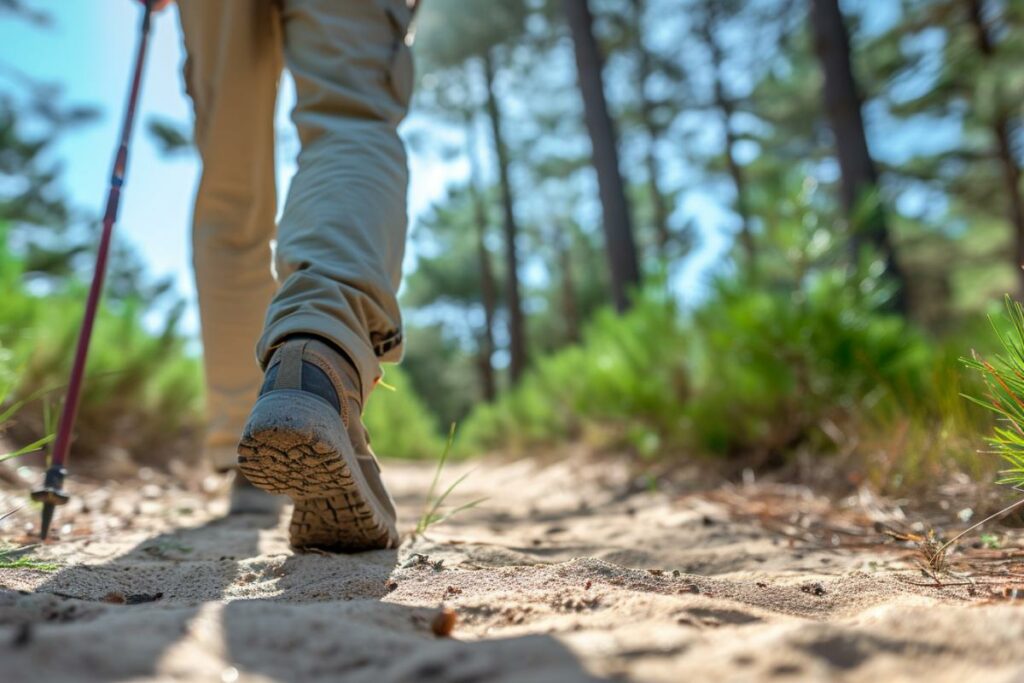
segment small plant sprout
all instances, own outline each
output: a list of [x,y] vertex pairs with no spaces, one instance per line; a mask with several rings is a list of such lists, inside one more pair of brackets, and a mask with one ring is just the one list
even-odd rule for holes
[[982,544],[986,549],[997,550],[1001,548],[1000,540],[998,536],[990,533],[981,534],[980,540]]
[[980,373],[986,385],[985,395],[981,397],[965,396],[970,400],[993,412],[999,420],[992,436],[987,439],[1007,466],[1002,470],[999,483],[1009,485],[1019,491],[1024,484],[1024,307],[1007,296],[1006,307],[1011,328],[1004,334],[993,324],[1004,351],[988,361],[975,353],[972,358],[962,360],[966,365]]
[[[41,571],[54,571],[60,568],[58,564],[34,559],[31,555],[37,545],[29,545],[18,547],[7,544],[0,544],[0,569],[25,569]],[[15,513],[17,509],[0,516],[1,522]]]
[[[14,401],[4,407],[15,388],[17,372],[2,372],[10,358],[10,352],[0,346],[0,432],[25,405],[47,394],[49,390],[38,391],[20,400]],[[47,435],[33,442],[14,451],[6,453],[0,452],[0,463],[38,450],[54,439],[49,417],[50,409],[50,402],[44,402],[43,406],[44,414],[44,421]]]
[[413,536],[423,535],[430,527],[444,522],[460,512],[474,508],[484,502],[486,498],[477,499],[447,511],[442,511],[442,507],[448,497],[472,472],[467,472],[458,478],[439,495],[436,495],[441,475],[451,450],[454,440],[456,428],[454,422],[450,428],[445,447],[440,458],[432,481],[428,491],[425,509],[418,521]]
[[60,564],[39,560],[31,557],[36,545],[30,545],[18,547],[5,545],[0,545],[0,569],[21,569],[50,572],[60,569]]
[[[988,441],[1006,464],[997,483],[1009,485],[1019,493],[1024,485],[1024,306],[1007,296],[1005,302],[1010,329],[1004,334],[993,320],[993,325],[1004,351],[988,360],[975,353],[971,358],[962,360],[966,366],[981,374],[986,388],[983,397],[966,396],[964,397],[994,413],[999,421]],[[944,566],[946,552],[956,541],[993,520],[1004,516],[1024,505],[1023,498],[967,528],[937,548],[935,555],[939,569]]]

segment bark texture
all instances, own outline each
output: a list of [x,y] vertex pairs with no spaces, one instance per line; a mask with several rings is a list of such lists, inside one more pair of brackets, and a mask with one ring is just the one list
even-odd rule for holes
[[510,178],[508,152],[503,136],[501,111],[494,89],[494,63],[490,53],[485,53],[483,61],[486,81],[487,102],[486,107],[491,125],[497,160],[502,200],[506,271],[506,306],[508,310],[510,347],[510,378],[513,383],[518,381],[526,367],[527,357],[525,320],[522,308],[518,270],[517,239],[519,230],[515,215]]
[[640,283],[640,275],[628,203],[619,166],[616,130],[608,109],[602,78],[603,60],[593,33],[593,19],[587,0],[565,0],[564,5],[574,44],[579,84],[584,104],[585,121],[592,144],[594,165],[598,176],[600,198],[603,211],[603,226],[611,277],[612,299],[617,310],[624,313],[630,306],[629,291]]
[[907,313],[906,278],[896,258],[886,217],[878,192],[878,172],[868,147],[862,112],[862,103],[852,68],[848,35],[838,0],[811,0],[811,23],[817,55],[824,75],[824,106],[834,135],[837,159],[841,170],[841,198],[850,227],[850,247],[855,264],[864,246],[871,247],[884,260],[886,272],[896,290],[889,306],[897,312]]
[[[1010,113],[1001,105],[991,123],[992,134],[995,142],[995,152],[1000,164],[1004,187],[1007,198],[1008,218],[1013,235],[1014,249],[1013,253],[1015,270],[1017,275],[1017,298],[1024,298],[1024,199],[1021,194],[1021,170],[1013,151],[1012,142],[1013,124]],[[975,32],[977,48],[987,61],[995,57],[996,46],[984,17],[984,0],[965,0],[969,19]]]

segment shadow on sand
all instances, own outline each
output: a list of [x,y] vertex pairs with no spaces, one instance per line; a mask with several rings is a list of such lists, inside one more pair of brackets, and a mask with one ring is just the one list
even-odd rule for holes
[[383,600],[399,557],[395,550],[349,555],[294,554],[287,546],[275,515],[240,515],[155,536],[105,564],[68,566],[31,593],[0,592],[0,626],[4,626],[0,649],[6,680],[124,681],[150,678],[196,680],[333,680],[386,682],[395,681],[594,681],[563,645],[548,635],[465,642],[434,637],[429,627],[437,606],[400,604]]

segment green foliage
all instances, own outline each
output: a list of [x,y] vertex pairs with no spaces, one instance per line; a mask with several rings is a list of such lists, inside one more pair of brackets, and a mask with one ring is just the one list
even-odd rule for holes
[[43,561],[33,558],[32,553],[35,547],[34,545],[18,547],[6,544],[0,544],[0,569],[20,569],[50,572],[60,570],[60,565],[56,563]]
[[[62,186],[62,162],[55,154],[62,134],[96,119],[97,110],[65,103],[59,86],[37,82],[8,67],[0,80],[0,176],[6,181],[0,193],[0,290],[5,294],[0,313],[0,346],[9,352],[0,409],[23,408],[9,425],[12,442],[38,448],[46,443],[67,377],[86,297],[85,281],[91,278],[98,222],[69,203]],[[73,449],[77,457],[106,449],[123,449],[140,460],[159,461],[173,450],[189,456],[198,451],[190,439],[198,433],[201,378],[199,359],[186,349],[187,341],[176,329],[183,305],[169,306],[170,279],[152,283],[139,257],[122,240],[114,239],[104,295],[92,341]],[[6,10],[22,18],[34,18],[19,2],[8,2]],[[142,321],[165,318],[163,329],[155,332]]]
[[441,450],[443,442],[438,432],[433,416],[416,393],[406,373],[398,366],[388,366],[384,380],[385,385],[378,386],[369,399],[363,419],[371,437],[374,450],[379,456],[391,458],[429,458]]
[[[436,429],[440,433],[444,426],[461,420],[481,400],[480,383],[480,360],[477,350],[469,351],[465,350],[459,338],[451,334],[455,326],[446,321],[428,325],[411,325],[407,326],[408,348],[399,370],[409,381],[410,389],[428,408]],[[386,380],[390,381],[391,373],[390,369]]]
[[[15,401],[10,400],[17,383],[17,372],[12,363],[13,354],[6,348],[0,345],[0,436],[7,426],[28,401],[24,399]],[[50,420],[43,420],[47,427],[43,436],[24,446],[19,447],[12,451],[0,454],[0,463],[37,451],[54,439]]]
[[990,533],[986,533],[981,535],[979,540],[986,549],[995,550],[1001,549],[1002,545],[998,536]]
[[855,288],[835,269],[809,276],[804,286],[794,291],[760,289],[735,282],[719,282],[712,297],[694,316],[693,326],[698,337],[694,397],[689,410],[694,443],[701,451],[731,455],[746,454],[773,460],[816,436],[826,420],[841,422],[854,415],[872,414],[876,417],[895,410],[925,390],[932,351],[927,341],[900,317],[879,312],[883,297],[864,294],[872,289],[865,279]]
[[480,406],[467,418],[459,444],[460,453],[505,447],[522,448],[588,433],[604,440],[627,441],[646,453],[655,451],[663,439],[679,437],[678,410],[688,396],[687,349],[690,343],[679,324],[678,312],[672,300],[653,294],[655,287],[623,318],[607,310],[600,313],[584,332],[583,342],[541,359],[516,388],[506,393],[494,404]]
[[472,11],[460,0],[436,0],[424,4],[417,18],[417,39],[415,43],[416,56],[428,71],[438,71],[459,67],[465,62],[484,53],[522,32],[528,5],[522,0],[510,0],[489,5],[486,11]]
[[1006,307],[1009,329],[1005,332],[995,328],[1003,351],[993,355],[990,361],[978,354],[970,359],[963,359],[966,365],[980,374],[985,384],[985,391],[982,397],[967,396],[996,415],[1000,422],[988,440],[1005,463],[1000,482],[1018,488],[1024,484],[1024,309],[1020,304],[1006,297]]
[[587,329],[582,343],[540,360],[519,386],[491,405],[479,407],[464,424],[461,452],[510,447],[521,449],[578,436],[616,447],[626,446],[643,456],[677,456],[683,453],[711,455],[764,464],[778,464],[798,447],[811,444],[818,453],[835,449],[834,438],[825,435],[832,425],[859,422],[882,423],[891,418],[915,413],[938,416],[939,406],[931,401],[938,349],[900,317],[880,312],[883,290],[864,280],[854,287],[836,270],[825,270],[807,277],[804,286],[794,291],[759,288],[742,279],[721,279],[698,309],[686,315],[650,287],[631,312],[621,318],[602,312]]
[[[170,315],[161,331],[153,334],[142,323],[144,308],[140,302],[130,300],[102,305],[96,324],[76,426],[75,455],[92,455],[108,448],[123,448],[140,461],[159,462],[173,450],[196,451],[185,448],[198,433],[202,382],[199,359],[186,351],[186,341],[176,330],[178,315]],[[5,304],[0,309],[0,344],[8,349],[14,372],[10,400],[38,406],[59,399],[67,380],[86,295],[84,285],[73,280],[44,296],[33,295],[23,284],[21,263],[0,244],[0,287],[5,293]],[[45,438],[48,431],[43,411],[25,411],[12,426],[12,432],[21,442]]]

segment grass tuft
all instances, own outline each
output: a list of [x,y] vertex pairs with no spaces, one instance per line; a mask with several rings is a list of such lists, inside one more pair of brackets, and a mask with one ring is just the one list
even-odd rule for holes
[[996,415],[999,422],[987,440],[1001,458],[1005,466],[998,481],[1019,490],[1024,484],[1024,306],[1007,296],[1005,302],[1009,327],[1008,331],[1002,331],[994,319],[992,323],[1003,351],[992,356],[991,361],[974,352],[971,358],[962,359],[965,365],[978,372],[984,381],[985,389],[981,397],[965,395],[967,399],[987,409]]
[[23,569],[48,572],[60,570],[60,564],[41,560],[31,557],[36,545],[20,546],[0,545],[0,569]]
[[472,472],[467,472],[458,478],[439,495],[435,495],[439,484],[440,478],[451,451],[457,426],[453,423],[450,428],[446,443],[428,491],[425,510],[419,519],[414,532],[414,536],[423,535],[430,527],[444,522],[460,512],[474,508],[484,502],[486,498],[477,499],[447,511],[442,511],[442,507],[449,496]]

